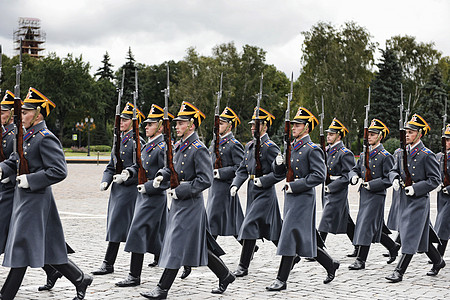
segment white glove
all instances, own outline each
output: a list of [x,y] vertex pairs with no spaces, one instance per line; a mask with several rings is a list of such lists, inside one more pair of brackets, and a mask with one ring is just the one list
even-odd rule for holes
[[159,188],[160,184],[163,180],[163,176],[159,175],[160,176],[155,177],[153,181],[153,187],[155,188]]
[[393,189],[396,191],[398,191],[400,187],[400,184],[399,179],[394,179],[392,185]]
[[17,176],[17,181],[19,189],[20,188],[25,189],[30,187],[26,176],[24,173],[23,175],[21,175]]
[[362,185],[366,190],[370,190],[370,187],[369,182],[363,182]]
[[117,174],[113,176],[113,182],[117,184],[122,184],[123,182],[122,176],[121,174]]
[[101,182],[100,187],[100,191],[105,191],[107,189],[108,183],[106,182]]
[[140,184],[138,185],[137,186],[138,192],[144,194],[146,193],[145,185],[144,184]]
[[218,169],[214,169],[213,172],[213,177],[216,179],[220,179],[220,175]]
[[238,188],[235,186],[231,186],[230,191],[230,196],[233,197],[236,195],[237,191]]
[[413,196],[415,192],[414,193],[414,188],[411,186],[409,186],[405,188],[405,194],[408,196]]
[[2,169],[0,167],[0,179],[2,176]]
[[449,192],[447,188],[448,187],[443,187],[442,190],[443,193],[447,195],[449,194]]
[[287,194],[292,193],[293,193],[293,192],[289,183],[286,183],[284,187],[285,190]]
[[439,185],[438,186],[436,189],[436,192],[440,192],[443,188],[443,184],[441,184]]
[[122,171],[120,175],[121,175],[123,182],[127,181],[128,180],[130,176],[130,172],[129,171],[125,169],[125,170]]
[[276,157],[275,161],[276,165],[282,165],[284,162],[284,158],[282,154],[280,152]]
[[169,189],[167,193],[168,193],[169,196],[173,199],[178,199],[176,194],[175,189]]
[[359,179],[360,178],[356,175],[355,175],[351,178],[350,182],[352,185],[356,185],[358,183]]
[[8,177],[6,177],[6,178],[0,181],[1,183],[5,184],[9,182],[10,182],[10,178]]
[[330,193],[329,187],[326,185],[324,188],[324,190],[326,193]]
[[254,181],[254,185],[261,188],[262,186],[261,180],[259,178],[255,178]]

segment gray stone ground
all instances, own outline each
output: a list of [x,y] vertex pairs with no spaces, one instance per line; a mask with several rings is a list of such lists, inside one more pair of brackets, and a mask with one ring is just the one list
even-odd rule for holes
[[[349,271],[348,267],[355,259],[345,257],[353,248],[346,235],[329,235],[327,242],[328,250],[332,257],[340,261],[341,266],[334,281],[326,286],[322,282],[326,275],[325,271],[318,263],[302,260],[292,271],[288,281],[288,290],[280,292],[268,292],[264,289],[276,278],[280,257],[275,255],[276,249],[272,243],[257,241],[260,249],[255,255],[247,277],[237,279],[224,294],[219,296],[211,294],[210,290],[218,284],[218,280],[207,267],[194,268],[192,274],[185,280],[177,279],[169,293],[169,299],[295,299],[299,298],[322,299],[450,299],[450,266],[442,270],[438,276],[434,278],[425,275],[432,265],[427,264],[428,258],[423,254],[415,255],[402,282],[395,284],[389,283],[383,278],[394,270],[395,264],[387,265],[381,254],[387,252],[380,244],[372,245],[365,271]],[[105,241],[106,211],[109,192],[99,192],[99,185],[105,165],[83,164],[69,164],[69,175],[67,179],[53,187],[64,228],[67,241],[77,252],[69,256],[87,273],[100,266],[107,246]],[[86,299],[144,299],[138,293],[155,288],[163,269],[146,267],[153,259],[153,255],[145,255],[141,286],[131,288],[116,288],[114,283],[126,277],[129,267],[130,254],[124,252],[122,244],[115,267],[115,273],[107,275],[95,277],[92,286],[88,289]],[[40,269],[29,269],[16,299],[72,299],[75,295],[75,289],[67,279],[60,279],[51,292],[37,292],[37,287],[45,281],[45,273]],[[230,269],[234,270],[237,266],[240,254],[240,245],[231,237],[219,237],[218,241],[227,253],[222,257]],[[358,204],[357,187],[351,187],[349,198],[352,218],[356,219]],[[436,194],[432,193],[431,216],[434,223],[436,212]],[[8,268],[0,267],[0,282],[3,283],[8,272]],[[283,205],[283,200],[280,183],[277,189],[281,210]],[[241,199],[246,199],[244,186],[239,192]],[[318,200],[317,219],[320,220],[321,206]],[[386,215],[390,204],[390,190],[386,203]],[[449,250],[445,257],[450,262]]]

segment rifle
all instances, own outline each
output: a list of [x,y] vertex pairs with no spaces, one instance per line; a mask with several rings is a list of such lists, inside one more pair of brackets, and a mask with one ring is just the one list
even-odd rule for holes
[[446,138],[444,134],[445,134],[447,119],[447,96],[445,99],[445,108],[443,118],[443,127],[442,140],[441,145],[442,143],[443,161],[443,168],[444,178],[443,183],[444,187],[446,187],[450,185],[450,176],[447,169],[447,160],[448,158],[446,146]]
[[167,88],[161,91],[164,92],[165,105],[164,108],[163,131],[164,138],[166,150],[164,154],[165,167],[170,170],[170,188],[173,189],[180,185],[178,175],[174,167],[173,160],[173,150],[172,146],[171,133],[170,120],[168,114],[168,102],[170,94],[169,77],[169,66],[167,63]]
[[222,161],[219,149],[220,138],[219,133],[219,128],[220,120],[219,116],[220,112],[219,113],[220,107],[220,100],[222,96],[222,85],[223,73],[221,73],[220,84],[220,89],[218,93],[217,91],[217,104],[215,109],[214,130],[214,151],[216,158],[214,165],[214,169],[217,169],[222,168]]
[[22,102],[20,98],[20,78],[22,71],[22,40],[20,40],[20,44],[19,51],[20,51],[19,58],[19,64],[15,66],[16,70],[16,84],[14,88],[14,92],[15,96],[14,101],[14,131],[15,133],[14,138],[15,140],[13,144],[14,152],[17,153],[17,158],[19,161],[18,170],[18,175],[29,174],[28,162],[24,156],[23,151],[23,136],[22,113]]
[[325,185],[327,185],[331,183],[330,175],[328,171],[327,162],[326,142],[324,134],[323,124],[324,120],[324,103],[323,94],[321,98],[322,106],[322,110],[320,116],[319,114],[320,120],[320,142],[321,148],[324,154],[324,159],[325,165],[327,169],[326,177],[325,181]]
[[368,98],[368,104],[365,106],[366,110],[365,118],[364,123],[364,137],[363,152],[364,158],[365,174],[364,181],[367,182],[373,179],[372,178],[369,161],[370,155],[368,138],[368,134],[369,120],[368,122],[370,107],[370,87],[369,85]]
[[290,93],[287,94],[287,107],[285,115],[285,119],[284,140],[284,154],[286,165],[287,170],[286,177],[286,182],[290,182],[294,181],[294,175],[293,170],[291,166],[291,133],[290,110],[290,102],[292,101],[293,93],[293,73],[291,73],[291,78]]
[[123,95],[124,86],[125,70],[124,68],[122,78],[121,87],[118,91],[118,102],[116,106],[116,112],[114,130],[114,155],[116,159],[115,170],[116,174],[120,174],[122,172],[123,168],[123,164],[122,160],[120,156],[121,134],[120,127],[120,111],[121,99]]
[[[400,115],[399,125],[400,141],[400,145],[402,153],[401,152],[402,158],[400,161],[401,163],[401,169],[403,169],[405,174],[405,178],[404,185],[405,187],[413,185],[412,184],[412,180],[411,175],[409,171],[407,160],[406,138],[406,132],[404,128],[403,115],[403,89],[401,84],[401,94]],[[409,108],[406,112],[408,114],[409,112]]]
[[263,176],[262,167],[260,156],[261,141],[260,140],[260,122],[259,118],[260,102],[262,98],[262,97],[263,72],[261,75],[260,86],[260,91],[257,95],[257,104],[255,114],[255,129],[254,133],[255,143],[254,155],[256,164],[255,169],[255,177],[257,178]]
[[133,110],[133,117],[132,121],[133,123],[133,127],[134,159],[134,163],[136,163],[138,167],[138,184],[144,184],[147,180],[146,173],[142,165],[141,154],[141,145],[139,131],[139,122],[137,114],[137,110],[138,88],[138,72],[135,68],[135,90],[133,93],[133,101],[134,105]]
[[[0,83],[1,85],[2,71],[2,47],[0,44]],[[6,157],[3,150],[3,146],[1,146],[0,149],[0,161],[4,161],[6,158]],[[3,135],[4,127],[2,123],[1,128],[0,141],[0,145],[3,145]],[[1,87],[0,88],[0,99],[2,95]]]

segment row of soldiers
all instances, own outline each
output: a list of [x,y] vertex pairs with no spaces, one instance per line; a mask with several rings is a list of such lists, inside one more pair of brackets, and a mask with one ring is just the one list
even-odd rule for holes
[[[400,282],[414,253],[426,252],[434,265],[427,275],[434,276],[446,265],[442,257],[449,237],[448,190],[440,183],[445,170],[440,169],[435,155],[422,144],[421,137],[429,132],[429,125],[417,114],[406,125],[406,141],[408,145],[408,165],[413,181],[412,186],[404,186],[405,174],[400,158],[403,153],[397,150],[393,156],[383,148],[382,141],[390,131],[381,120],[374,119],[369,127],[370,163],[373,179],[360,184],[360,207],[355,225],[350,216],[348,204],[348,184],[355,184],[364,177],[365,167],[360,159],[356,164],[353,153],[343,145],[342,140],[349,131],[336,117],[328,128],[326,153],[311,141],[309,134],[318,124],[317,118],[306,108],[300,107],[292,121],[291,166],[295,180],[284,184],[284,211],[282,220],[274,185],[285,179],[288,170],[285,158],[267,133],[275,117],[263,108],[256,109],[251,121],[252,133],[258,132],[260,137],[260,160],[263,176],[256,176],[255,139],[243,146],[233,135],[232,130],[241,123],[233,109],[226,107],[220,117],[220,154],[223,167],[214,169],[215,153],[201,142],[196,131],[206,116],[196,107],[184,101],[176,117],[168,115],[175,123],[176,135],[179,139],[174,146],[174,165],[180,184],[175,188],[170,188],[170,170],[165,164],[164,156],[167,147],[163,140],[163,108],[153,104],[147,118],[129,102],[122,111],[120,125],[121,136],[120,155],[124,169],[119,175],[115,173],[116,158],[113,152],[100,184],[101,191],[111,187],[107,218],[107,250],[101,267],[92,273],[97,276],[112,273],[121,241],[125,243],[125,251],[131,252],[130,272],[126,278],[115,285],[123,287],[140,285],[144,253],[154,253],[155,264],[165,269],[156,288],[140,295],[150,299],[165,299],[181,267],[183,271],[182,278],[186,278],[194,267],[207,265],[219,279],[219,285],[211,293],[222,294],[237,277],[246,277],[254,253],[258,250],[256,239],[268,239],[277,246],[277,254],[282,256],[276,280],[266,288],[270,291],[286,290],[289,273],[302,256],[318,262],[326,269],[325,285],[332,281],[340,264],[324,250],[327,233],[347,233],[355,248],[356,261],[348,268],[352,270],[364,269],[371,243],[380,242],[389,250],[389,264],[396,260],[401,244],[402,256],[393,273],[385,278],[392,282]],[[40,290],[50,290],[61,275],[71,279],[77,290],[77,299],[82,299],[92,279],[66,258],[69,247],[65,244],[61,224],[49,186],[64,179],[67,171],[59,142],[45,126],[45,118],[56,105],[34,89],[30,90],[23,107],[35,117],[30,124],[23,115],[26,130],[24,147],[31,161],[41,164],[29,174],[15,178],[8,165],[17,164],[14,157],[0,164],[2,178],[11,178],[12,204],[9,232],[3,235],[6,243],[4,265],[12,269],[1,291],[1,299],[13,299],[19,287],[27,266],[45,268],[48,282]],[[148,181],[138,185],[138,167],[133,158],[132,111],[144,123],[147,141],[142,148],[141,160]],[[234,236],[243,245],[237,270],[232,273],[219,257],[225,253],[215,240],[219,236]],[[395,191],[387,227],[400,233],[400,240],[394,242],[387,234],[389,230],[384,225],[384,207],[386,191],[392,185]],[[49,194],[47,206],[40,202],[41,216],[25,220],[23,214],[29,214],[30,195],[41,196],[44,191]],[[439,237],[435,237],[429,218],[430,192],[439,186],[437,229]],[[316,229],[316,187],[323,184],[322,217]],[[247,208],[244,216],[239,199],[239,189],[247,180]],[[51,146],[32,147],[34,141],[47,141]],[[206,209],[202,193],[209,188]],[[450,126],[446,135],[450,151]],[[2,198],[7,184],[2,182]],[[167,196],[172,199],[170,209],[167,204]],[[43,234],[35,234],[36,228],[40,228]],[[432,241],[439,243],[438,250],[433,246]],[[441,165],[444,156],[439,154]]]

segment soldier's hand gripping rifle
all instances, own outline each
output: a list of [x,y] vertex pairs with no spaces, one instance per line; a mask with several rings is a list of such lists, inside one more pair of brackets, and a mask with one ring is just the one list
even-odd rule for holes
[[[2,147],[1,145],[3,145],[3,133],[4,130],[3,123],[0,128],[2,129],[1,132],[0,137],[0,162],[5,160],[6,158],[3,150],[3,146]],[[0,83],[1,85],[2,71],[2,47],[0,44]],[[0,88],[0,100],[2,95],[1,87]]]
[[19,64],[15,66],[16,70],[16,84],[14,88],[14,92],[15,96],[14,101],[14,127],[15,133],[14,138],[15,140],[13,144],[14,151],[17,155],[17,159],[19,160],[18,171],[18,175],[29,174],[28,162],[24,156],[23,149],[23,136],[22,113],[22,102],[20,98],[20,78],[22,71],[22,40],[20,40],[20,44]]
[[170,170],[170,188],[173,189],[180,185],[178,175],[174,167],[173,160],[173,150],[171,137],[171,133],[170,120],[168,114],[168,101],[170,96],[169,75],[169,66],[167,63],[167,88],[161,91],[164,92],[165,105],[164,108],[163,130],[163,134],[165,143],[165,148],[166,150],[164,154],[165,158],[165,167]]
[[214,169],[217,169],[222,168],[222,160],[219,149],[220,138],[219,131],[220,120],[219,116],[220,112],[220,100],[222,96],[222,86],[223,74],[222,72],[220,79],[220,89],[218,93],[217,91],[217,104],[215,109],[214,130],[214,151],[216,158],[214,164]]
[[325,183],[325,185],[327,185],[331,183],[330,175],[328,171],[327,162],[326,140],[325,138],[323,126],[324,120],[324,100],[322,95],[321,99],[322,105],[321,114],[319,115],[320,119],[320,145],[324,155],[324,159],[325,165],[327,169]]
[[121,134],[120,127],[120,122],[121,116],[120,118],[121,110],[120,112],[121,100],[123,93],[124,87],[125,69],[123,69],[123,71],[121,85],[120,89],[118,91],[118,102],[116,108],[115,124],[114,129],[114,155],[116,160],[115,169],[116,174],[120,174],[122,172],[123,168],[123,164],[122,160],[120,156]]
[[291,73],[291,80],[290,91],[287,95],[287,108],[285,114],[285,118],[284,141],[284,156],[287,170],[286,177],[286,182],[290,182],[294,181],[294,174],[293,170],[291,166],[291,133],[290,110],[290,102],[292,101],[293,95],[293,73]]
[[447,119],[447,96],[445,99],[445,108],[443,118],[443,125],[442,138],[442,142],[443,164],[443,175],[444,173],[443,187],[448,187],[450,184],[450,176],[447,169],[448,152],[446,148],[446,139],[445,134]]
[[147,180],[146,173],[142,165],[141,152],[141,144],[139,132],[139,123],[137,111],[138,87],[138,72],[136,68],[135,73],[135,90],[133,93],[133,102],[134,106],[133,111],[133,120],[132,118],[133,126],[133,132],[134,154],[134,161],[138,167],[138,184],[144,184]]
[[370,104],[370,87],[369,85],[368,96],[368,103],[365,107],[366,109],[365,113],[364,128],[364,137],[363,148],[364,164],[365,170],[364,181],[367,182],[371,180],[372,180],[372,178],[369,160],[370,159],[370,155],[368,137],[369,118]]
[[[404,185],[405,187],[413,185],[412,184],[412,180],[411,175],[409,171],[407,160],[407,157],[406,132],[404,128],[403,115],[404,104],[403,106],[403,93],[402,84],[401,86],[401,94],[400,115],[399,125],[400,141],[401,153],[400,155],[402,156],[400,161],[401,163],[401,170],[403,170],[405,174],[405,178]],[[409,109],[408,107],[407,113],[409,113]]]
[[257,178],[263,176],[262,167],[260,156],[261,141],[260,138],[260,122],[259,118],[260,102],[262,98],[262,96],[263,72],[261,75],[260,86],[260,91],[257,96],[257,103],[255,115],[255,128],[254,132],[255,144],[254,150],[255,164],[256,162],[255,169],[255,177]]

